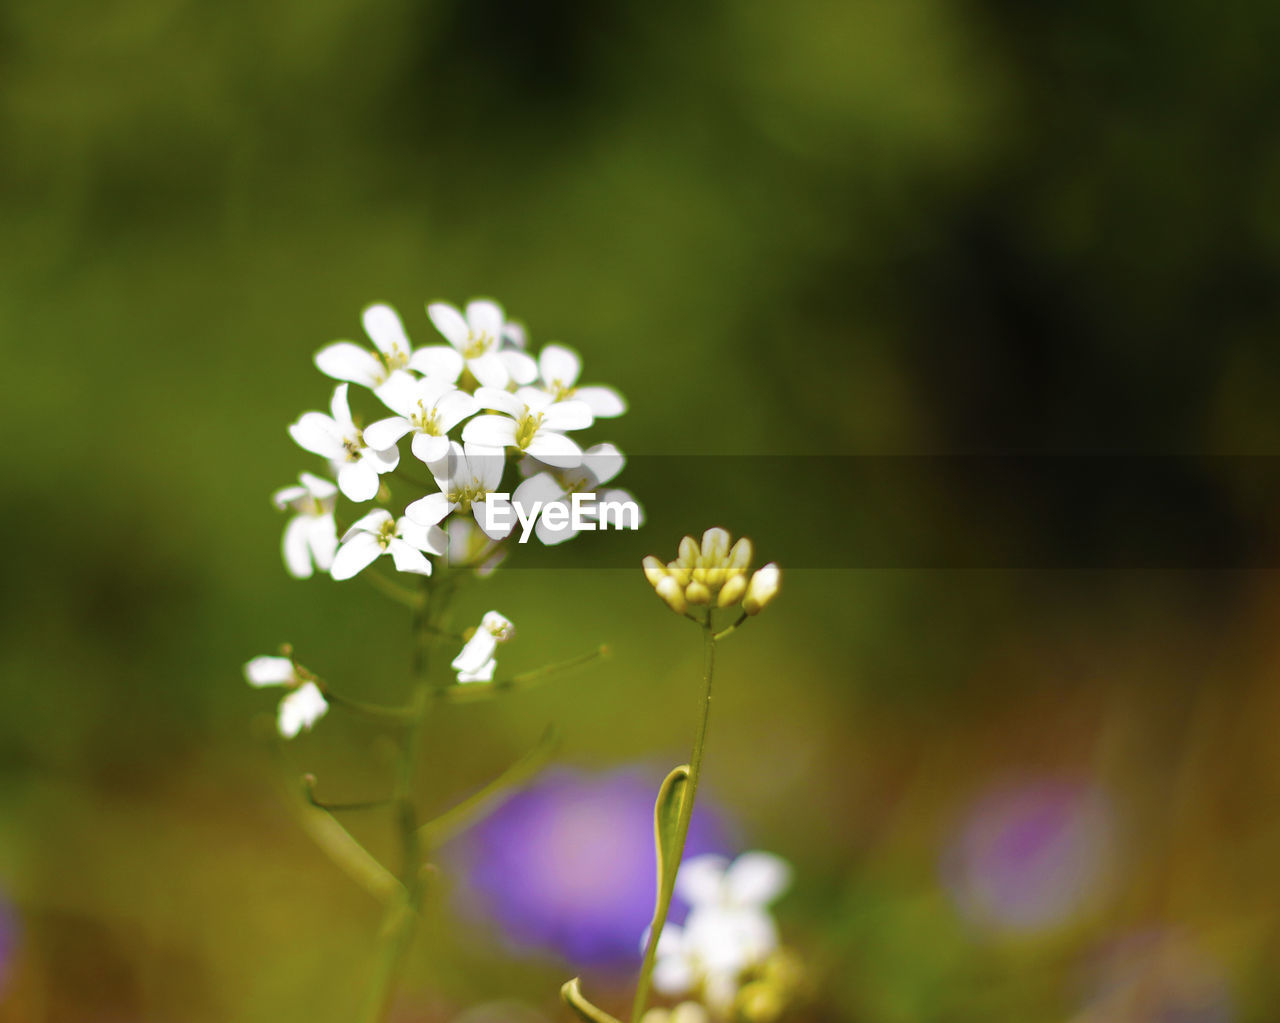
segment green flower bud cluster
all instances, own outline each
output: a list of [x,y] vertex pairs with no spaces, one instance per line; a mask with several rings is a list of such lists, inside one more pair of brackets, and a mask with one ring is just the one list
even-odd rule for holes
[[744,537],[732,544],[730,533],[715,526],[704,533],[700,544],[688,535],[680,541],[677,559],[664,565],[657,557],[647,556],[643,563],[645,575],[659,596],[677,613],[685,614],[691,605],[711,608],[728,608],[740,605],[746,614],[755,615],[776,596],[780,583],[780,569],[772,562],[748,576],[754,552],[752,542]]

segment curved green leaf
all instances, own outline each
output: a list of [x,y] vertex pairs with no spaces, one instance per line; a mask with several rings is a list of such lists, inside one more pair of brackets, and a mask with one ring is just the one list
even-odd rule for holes
[[561,997],[570,1008],[586,1023],[620,1023],[617,1019],[589,1002],[581,993],[580,978],[574,978],[561,987]]

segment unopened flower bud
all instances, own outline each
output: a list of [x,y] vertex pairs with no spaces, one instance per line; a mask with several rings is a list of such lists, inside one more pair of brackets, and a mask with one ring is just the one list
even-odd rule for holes
[[702,539],[701,552],[703,562],[713,564],[718,563],[724,559],[728,553],[730,544],[730,534],[724,529],[720,527],[713,527],[705,531]]
[[747,589],[748,584],[746,576],[741,573],[735,573],[721,588],[717,603],[720,608],[732,606],[740,601]]
[[688,609],[684,590],[675,578],[668,576],[659,581],[655,587],[657,594],[677,613],[682,614]]
[[755,572],[751,578],[742,605],[745,612],[750,615],[758,614],[777,594],[780,586],[780,571],[776,563],[770,563]]
[[706,584],[695,579],[685,588],[685,595],[689,603],[697,605],[706,605],[710,603],[711,598],[711,594]]
[[643,567],[646,578],[652,586],[656,587],[661,580],[667,575],[666,568],[659,559],[651,555],[643,558]]

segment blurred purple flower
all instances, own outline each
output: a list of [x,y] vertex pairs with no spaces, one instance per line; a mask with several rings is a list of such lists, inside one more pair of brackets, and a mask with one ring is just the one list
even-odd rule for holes
[[1046,930],[1068,922],[1102,895],[1111,863],[1113,831],[1110,811],[1101,793],[1089,785],[1049,779],[1031,779],[994,786],[980,796],[968,812],[960,832],[944,857],[942,877],[960,908],[974,922],[993,929],[1026,933]]
[[1153,930],[1128,936],[1109,945],[1099,959],[1094,995],[1083,1011],[1074,1018],[1073,1023],[1108,1023],[1113,1020],[1123,1020],[1127,1023],[1230,1023],[1233,1017],[1229,990],[1222,971],[1201,953],[1192,940],[1180,932]]
[[[653,832],[653,804],[661,778],[635,769],[599,775],[556,770],[514,797],[474,829],[459,843],[454,865],[468,883],[466,908],[499,922],[512,945],[556,950],[577,965],[633,965],[640,957],[640,938],[652,914],[656,871]],[[694,811],[685,856],[727,850],[724,822],[703,797]]]

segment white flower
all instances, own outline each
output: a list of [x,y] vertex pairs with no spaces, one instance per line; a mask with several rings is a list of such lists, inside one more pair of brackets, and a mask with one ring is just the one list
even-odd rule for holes
[[475,399],[448,382],[437,378],[428,377],[411,382],[402,378],[390,381],[377,391],[379,398],[398,415],[375,422],[364,430],[364,440],[373,448],[392,448],[406,434],[412,432],[411,448],[415,457],[429,465],[445,457],[449,450],[448,431],[481,408]]
[[492,680],[496,667],[496,648],[498,644],[509,641],[514,635],[514,627],[510,621],[498,612],[491,610],[484,615],[479,626],[452,663],[452,667],[458,672],[458,683],[487,682]]
[[284,738],[293,738],[303,730],[309,730],[327,711],[328,705],[318,686],[312,681],[300,678],[294,664],[288,657],[258,656],[245,664],[244,673],[247,681],[254,687],[283,686],[289,689],[279,704],[277,719],[277,729]]
[[338,543],[334,512],[338,490],[333,483],[305,472],[300,475],[301,484],[280,489],[272,495],[272,500],[280,510],[291,510],[296,513],[286,525],[282,543],[282,552],[287,569],[294,578],[310,578],[315,568],[326,572],[331,565]]
[[441,529],[416,524],[404,516],[397,521],[385,509],[375,509],[356,522],[344,535],[331,569],[334,580],[345,580],[353,577],[383,554],[391,554],[397,570],[430,576],[433,567],[423,552],[439,555],[445,553],[446,537]]
[[363,327],[376,346],[376,353],[350,341],[337,341],[323,348],[315,355],[315,365],[326,375],[338,380],[354,383],[374,389],[394,378],[408,377],[404,370],[411,365],[413,350],[400,319],[394,309],[384,304],[375,304],[366,308],[362,315]]
[[608,418],[620,416],[626,412],[627,406],[624,398],[611,388],[599,385],[578,387],[577,382],[581,372],[581,358],[572,350],[559,344],[548,344],[542,349],[538,359],[539,374],[543,389],[556,401],[575,399],[585,402],[595,417]]
[[478,525],[493,539],[503,539],[515,525],[511,523],[492,532],[487,529],[486,503],[490,494],[499,489],[505,465],[505,456],[502,450],[468,443],[464,446],[453,442],[446,458],[431,465],[430,470],[440,491],[412,502],[406,509],[406,516],[420,525],[431,526],[440,522],[453,511],[471,511]]
[[[515,347],[504,348],[504,338],[521,339],[523,332],[513,332],[507,324],[501,307],[488,300],[475,300],[467,305],[465,315],[449,303],[431,303],[426,309],[432,322],[461,358],[476,381],[483,386],[504,388],[511,382],[526,384],[536,379],[537,366],[532,358]],[[440,352],[443,346],[433,346],[422,351]]]
[[387,449],[377,450],[366,445],[361,433],[352,420],[348,400],[348,384],[344,383],[335,389],[331,403],[331,416],[316,412],[306,412],[289,429],[291,436],[304,449],[331,460],[335,465],[339,490],[353,501],[365,501],[375,497],[379,487],[378,475],[395,470],[399,460],[399,451],[393,446]]
[[791,870],[784,860],[764,852],[748,852],[732,862],[716,855],[695,857],[682,865],[676,879],[676,893],[692,907],[683,927],[667,926],[660,937],[653,980],[656,990],[676,996],[700,986],[707,1004],[720,1014],[729,1013],[743,972],[761,964],[778,947],[777,929],[767,907],[789,886]]
[[484,578],[491,574],[505,558],[506,550],[501,544],[494,545],[473,519],[456,517],[449,518],[444,528],[448,536],[448,564],[457,567],[474,567],[478,576]]
[[[513,504],[523,508],[532,508],[537,501],[543,503],[534,533],[542,543],[549,546],[562,543],[577,535],[570,509],[571,495],[575,493],[596,493],[595,505],[583,505],[582,519],[598,521],[605,505],[620,502],[635,502],[633,496],[624,490],[613,489],[597,494],[596,487],[617,476],[625,464],[625,457],[614,445],[606,443],[593,446],[583,453],[581,466],[563,471],[541,471],[524,480],[512,495]],[[564,505],[567,511],[562,517],[564,524],[558,528],[549,525],[546,511],[553,505]]]
[[780,588],[780,569],[776,563],[769,563],[752,574],[742,601],[743,610],[749,615],[754,615],[775,598]]
[[513,447],[553,467],[574,468],[581,462],[582,452],[578,444],[564,435],[564,431],[583,429],[592,425],[593,417],[586,403],[576,400],[556,401],[547,393],[532,387],[522,387],[514,393],[482,386],[475,395],[481,406],[502,414],[477,416],[465,425],[462,436],[464,441],[497,448]]

